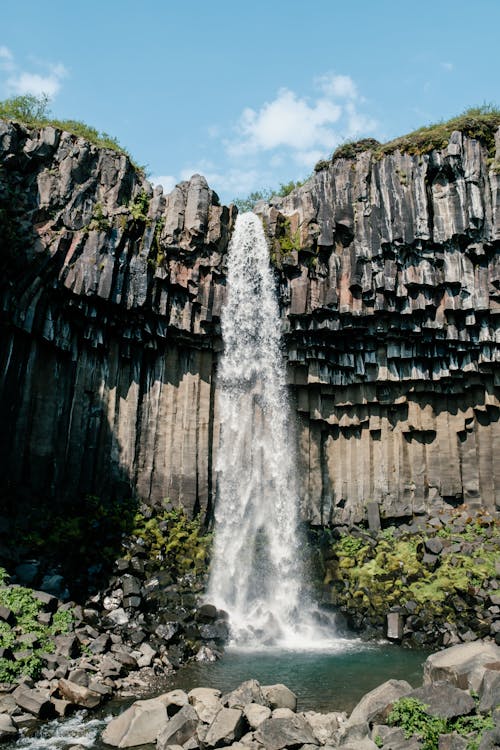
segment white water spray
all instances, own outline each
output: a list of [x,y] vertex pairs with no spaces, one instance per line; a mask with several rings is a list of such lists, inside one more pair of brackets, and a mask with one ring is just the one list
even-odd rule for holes
[[213,558],[207,599],[229,612],[233,644],[242,646],[317,647],[326,635],[313,620],[302,591],[301,556],[298,529],[298,493],[296,483],[295,433],[291,426],[286,389],[285,368],[281,351],[280,319],[268,249],[260,220],[253,213],[238,216],[228,255],[228,297],[222,315],[224,350],[219,369],[219,407],[221,423],[221,438],[217,462],[217,493]]

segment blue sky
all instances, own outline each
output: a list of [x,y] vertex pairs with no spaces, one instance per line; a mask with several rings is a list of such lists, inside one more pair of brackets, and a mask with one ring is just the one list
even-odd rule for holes
[[498,48],[500,0],[477,0],[473,3],[447,0],[358,0],[263,1],[141,0],[87,0],[83,4],[58,0],[4,3],[0,31],[0,98],[28,92],[50,94],[53,116],[82,120],[117,137],[139,163],[146,165],[152,180],[170,189],[178,181],[200,171],[225,202],[255,190],[306,177],[320,157],[327,156],[345,139],[372,136],[384,141],[426,124],[458,114],[467,107],[489,102],[500,103]]

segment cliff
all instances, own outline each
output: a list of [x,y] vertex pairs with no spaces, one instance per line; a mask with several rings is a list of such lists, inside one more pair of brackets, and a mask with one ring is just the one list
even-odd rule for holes
[[[494,159],[483,141],[455,131],[446,145],[423,154],[369,150],[330,162],[292,195],[256,206],[268,233],[278,280],[292,396],[297,409],[304,517],[314,524],[363,520],[368,502],[376,502],[386,517],[406,516],[461,503],[493,511],[500,501],[498,369],[498,335],[500,208],[500,137],[497,131]],[[83,493],[135,494],[152,501],[168,496],[190,510],[210,514],[215,485],[214,458],[218,442],[216,359],[221,346],[218,320],[225,289],[224,262],[235,210],[221,206],[203,178],[197,175],[165,197],[134,170],[125,156],[101,149],[51,127],[31,131],[13,123],[0,123],[1,393],[0,482],[12,493],[72,501]]]

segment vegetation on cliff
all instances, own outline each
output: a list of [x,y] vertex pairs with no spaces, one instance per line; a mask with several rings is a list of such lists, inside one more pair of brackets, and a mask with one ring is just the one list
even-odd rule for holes
[[[330,593],[331,601],[342,609],[354,623],[382,627],[389,611],[401,611],[405,617],[406,636],[410,637],[420,631],[423,643],[428,641],[421,633],[431,626],[434,640],[438,626],[452,627],[464,633],[469,629],[482,636],[490,635],[490,624],[487,614],[487,603],[492,596],[496,597],[496,564],[499,552],[496,523],[488,516],[469,523],[463,528],[454,525],[452,521],[437,531],[428,528],[414,534],[391,527],[377,534],[359,532],[355,535],[345,535],[334,541],[327,556],[324,582]],[[484,611],[479,612],[477,606],[482,600]]]
[[49,98],[45,95],[38,96],[27,94],[0,101],[0,119],[11,120],[30,127],[40,127],[51,126],[85,139],[97,147],[109,149],[127,156],[137,169],[143,171],[143,168],[136,164],[129,153],[114,136],[99,130],[79,120],[65,119],[61,120],[53,117],[49,108]]
[[342,144],[334,151],[330,160],[322,160],[316,164],[315,171],[320,171],[327,168],[329,164],[340,159],[352,159],[364,151],[371,150],[374,158],[381,158],[396,151],[420,155],[428,153],[434,149],[444,148],[448,145],[451,135],[455,131],[459,131],[468,137],[476,139],[482,142],[488,150],[489,155],[493,160],[495,153],[495,132],[500,126],[500,108],[491,104],[486,104],[481,106],[467,109],[460,115],[449,120],[424,126],[406,135],[397,138],[383,144],[371,138],[362,139],[358,141],[350,141]]

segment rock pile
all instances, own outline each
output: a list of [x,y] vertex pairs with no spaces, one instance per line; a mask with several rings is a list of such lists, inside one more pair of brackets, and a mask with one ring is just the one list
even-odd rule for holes
[[[428,658],[425,666],[424,685],[414,690],[407,681],[390,680],[365,695],[348,716],[344,713],[335,711],[325,714],[313,712],[297,712],[297,697],[284,685],[263,686],[251,679],[225,695],[215,689],[199,687],[187,693],[178,689],[152,699],[138,701],[107,725],[102,737],[105,743],[121,748],[156,742],[157,750],[209,750],[226,747],[236,750],[283,750],[290,747],[311,750],[318,747],[348,750],[374,750],[380,747],[390,750],[416,750],[423,747],[422,737],[408,736],[391,716],[391,710],[400,698],[413,699],[413,707],[423,704],[428,716],[442,719],[442,733],[439,739],[439,748],[465,748],[471,740],[476,739],[480,748],[492,748],[500,730],[500,711],[495,712],[496,729],[486,715],[500,703],[500,648],[492,644],[486,645],[476,643],[452,647]],[[460,735],[462,725],[450,723],[461,717],[473,717],[475,729]],[[474,700],[470,691],[476,691],[479,697]]]

